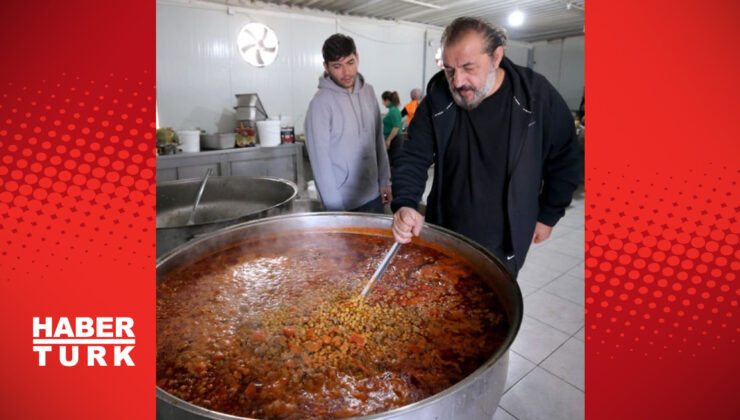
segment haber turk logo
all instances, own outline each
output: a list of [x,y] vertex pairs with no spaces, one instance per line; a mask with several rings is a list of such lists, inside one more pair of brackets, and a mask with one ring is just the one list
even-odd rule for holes
[[130,353],[135,347],[135,336],[133,330],[134,320],[128,317],[77,317],[73,318],[61,317],[57,319],[50,317],[33,317],[33,351],[38,354],[38,366],[46,366],[57,361],[60,365],[68,367],[81,365],[92,366],[135,366]]

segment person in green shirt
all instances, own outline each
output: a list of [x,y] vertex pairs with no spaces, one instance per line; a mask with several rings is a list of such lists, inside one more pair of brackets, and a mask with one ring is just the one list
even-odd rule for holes
[[388,109],[388,113],[383,119],[383,133],[391,167],[392,167],[402,150],[402,141],[401,137],[402,127],[402,117],[399,109],[400,99],[397,92],[384,91],[381,96],[383,103]]

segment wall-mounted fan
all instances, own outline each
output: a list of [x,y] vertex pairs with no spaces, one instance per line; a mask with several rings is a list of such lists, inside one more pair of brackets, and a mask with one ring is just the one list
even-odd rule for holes
[[265,25],[261,23],[252,22],[245,25],[240,31],[237,40],[239,51],[244,60],[251,65],[258,67],[264,67],[273,63],[277,57],[278,53],[278,38],[274,31]]

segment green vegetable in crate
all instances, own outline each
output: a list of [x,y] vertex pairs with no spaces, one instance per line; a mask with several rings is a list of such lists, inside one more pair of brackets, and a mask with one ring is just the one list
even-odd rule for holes
[[156,130],[156,143],[158,147],[172,144],[176,145],[180,144],[178,137],[174,130],[170,127],[163,127],[165,128],[160,128]]

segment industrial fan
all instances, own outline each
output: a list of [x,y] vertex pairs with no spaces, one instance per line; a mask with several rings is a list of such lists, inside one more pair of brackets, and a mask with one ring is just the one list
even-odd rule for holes
[[244,60],[250,64],[257,67],[264,67],[274,62],[278,54],[278,38],[274,31],[265,25],[261,23],[252,22],[245,25],[240,31],[237,41],[239,51]]

